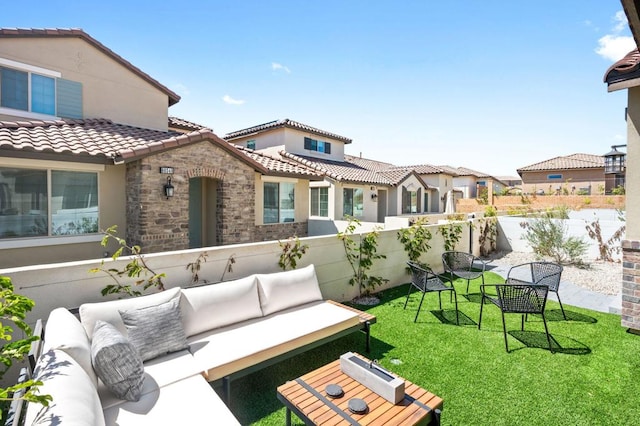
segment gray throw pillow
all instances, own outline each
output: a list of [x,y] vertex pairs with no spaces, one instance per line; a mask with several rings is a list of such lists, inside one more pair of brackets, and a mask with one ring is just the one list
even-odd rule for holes
[[187,348],[186,336],[181,318],[179,303],[179,296],[167,302],[157,305],[126,311],[119,311],[128,332],[129,340],[137,350],[143,361],[148,360],[167,353],[181,350]]
[[136,349],[112,324],[102,321],[97,321],[95,327],[91,344],[91,355],[92,363],[97,375],[112,393],[121,399],[129,401],[136,401],[140,400],[144,378],[144,369],[142,361]]

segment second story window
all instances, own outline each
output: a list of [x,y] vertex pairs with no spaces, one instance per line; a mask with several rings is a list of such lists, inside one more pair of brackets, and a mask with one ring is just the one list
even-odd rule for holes
[[317,152],[329,154],[331,153],[331,144],[328,142],[320,141],[306,137],[304,139],[304,149]]
[[249,149],[255,150],[256,148],[256,141],[254,140],[248,140],[247,143],[246,147]]
[[60,72],[26,64],[0,57],[0,114],[12,115],[38,119],[47,119],[43,116],[56,116],[66,118],[83,118],[82,86],[80,82],[63,79]]
[[55,79],[51,77],[3,67],[0,67],[0,106],[2,107],[50,115],[55,115]]

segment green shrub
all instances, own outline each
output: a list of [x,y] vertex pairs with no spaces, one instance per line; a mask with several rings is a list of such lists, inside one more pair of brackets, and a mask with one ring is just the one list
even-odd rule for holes
[[542,258],[549,257],[559,264],[574,264],[580,266],[585,266],[582,259],[588,248],[588,244],[581,238],[567,235],[566,221],[561,219],[555,219],[546,214],[545,216],[526,222],[522,222],[521,225],[526,231],[521,238],[528,242],[536,256]]

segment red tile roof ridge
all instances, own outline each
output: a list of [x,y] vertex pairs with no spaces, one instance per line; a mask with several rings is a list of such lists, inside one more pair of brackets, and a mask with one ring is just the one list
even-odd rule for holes
[[124,66],[140,77],[166,94],[169,99],[169,106],[176,104],[181,100],[180,96],[140,69],[107,47],[80,28],[0,28],[0,37],[77,37],[81,38]]
[[617,61],[608,68],[604,75],[603,81],[607,83],[607,79],[612,71],[615,71],[621,74],[629,73],[633,71],[637,70],[640,63],[640,51],[636,48],[628,53],[621,59]]
[[114,124],[110,119],[100,118],[94,118],[92,119],[69,119],[47,120],[30,120],[8,121],[0,121],[0,128],[32,128],[50,126],[79,125],[83,125],[88,124],[92,125],[97,124]]

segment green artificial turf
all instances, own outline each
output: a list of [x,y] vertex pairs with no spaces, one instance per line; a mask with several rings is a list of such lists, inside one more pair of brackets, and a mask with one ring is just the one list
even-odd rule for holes
[[[456,283],[461,325],[455,325],[455,311],[447,293],[443,293],[443,311],[439,311],[436,292],[426,295],[417,323],[413,322],[420,298],[420,292],[413,292],[407,308],[403,310],[408,286],[404,285],[378,294],[382,303],[372,307],[354,305],[377,315],[377,323],[372,326],[371,354],[364,353],[364,335],[356,333],[240,379],[232,382],[231,409],[242,424],[281,425],[285,423],[285,410],[276,397],[277,386],[338,358],[343,352],[354,351],[378,360],[382,366],[443,398],[442,425],[627,425],[640,420],[640,336],[629,333],[620,324],[620,316],[565,305],[568,320],[563,320],[558,303],[548,301],[547,320],[556,353],[549,352],[541,317],[529,317],[524,333],[520,331],[520,315],[506,315],[510,353],[505,352],[500,311],[492,304],[485,304],[481,331],[477,327],[480,306],[479,279],[472,282],[469,296],[465,296],[466,283],[458,279]],[[485,273],[486,282],[501,282],[501,278],[494,273]],[[294,424],[303,424],[294,415]]]

